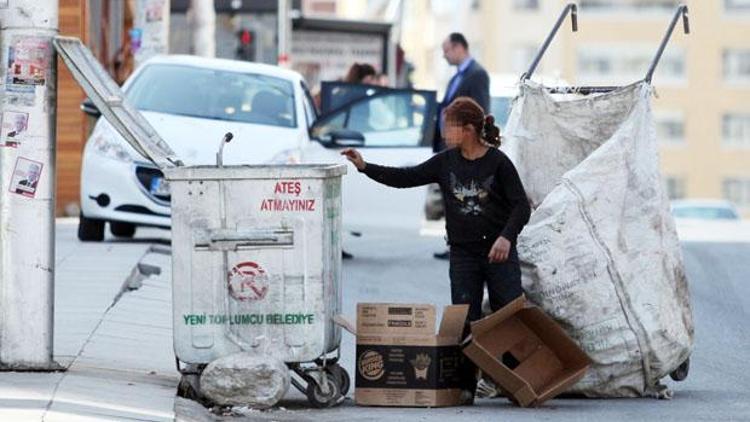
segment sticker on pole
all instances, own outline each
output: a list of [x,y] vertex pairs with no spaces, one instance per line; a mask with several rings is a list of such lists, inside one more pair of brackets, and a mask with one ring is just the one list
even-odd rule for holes
[[242,302],[252,301],[256,301],[264,299],[269,289],[269,277],[265,270],[258,264],[254,262],[249,261],[236,264],[228,274],[228,286],[229,294],[235,299]]
[[28,129],[28,113],[12,111],[3,111],[0,123],[0,147],[10,147],[17,148]]
[[16,162],[16,165],[13,173],[9,190],[13,193],[32,198],[35,196],[43,167],[42,163],[19,157]]

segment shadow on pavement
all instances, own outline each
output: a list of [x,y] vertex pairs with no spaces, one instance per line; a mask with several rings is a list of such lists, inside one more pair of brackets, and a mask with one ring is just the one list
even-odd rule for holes
[[152,244],[171,245],[171,239],[167,237],[165,238],[152,238],[145,238],[123,239],[119,238],[107,239],[101,243],[116,244]]

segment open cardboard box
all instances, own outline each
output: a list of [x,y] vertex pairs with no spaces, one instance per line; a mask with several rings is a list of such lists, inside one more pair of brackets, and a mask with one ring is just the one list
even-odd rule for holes
[[583,377],[590,364],[590,359],[556,322],[537,307],[526,304],[525,297],[522,296],[493,314],[471,324],[471,335],[465,343],[464,353],[487,375],[509,394],[514,402],[523,407],[536,406],[558,395],[577,382]]
[[434,305],[420,304],[390,304],[362,303],[357,305],[357,323],[356,330],[338,315],[335,321],[356,335],[356,356],[355,401],[357,405],[376,406],[432,407],[460,405],[460,380],[462,363],[465,358],[462,353],[461,338],[468,310],[468,305],[446,306],[436,335],[435,331],[436,313]]

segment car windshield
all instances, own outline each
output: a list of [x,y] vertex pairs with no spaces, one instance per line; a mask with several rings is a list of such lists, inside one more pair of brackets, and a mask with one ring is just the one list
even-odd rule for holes
[[137,109],[144,111],[151,111],[202,118],[286,127],[297,127],[294,109],[294,96],[292,83],[283,79],[256,74],[225,71],[188,66],[161,64],[153,64],[147,66],[128,88],[127,96]]
[[679,218],[703,219],[716,220],[714,219],[724,220],[728,219],[733,220],[739,219],[739,217],[731,208],[700,206],[684,206],[682,207],[675,207],[672,211],[674,217]]

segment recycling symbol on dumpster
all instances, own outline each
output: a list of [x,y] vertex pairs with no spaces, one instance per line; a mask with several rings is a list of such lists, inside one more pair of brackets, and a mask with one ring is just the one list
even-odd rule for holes
[[228,286],[229,294],[235,299],[242,302],[249,301],[255,301],[264,299],[269,289],[269,277],[264,269],[258,264],[254,262],[249,261],[236,264],[228,274]]

